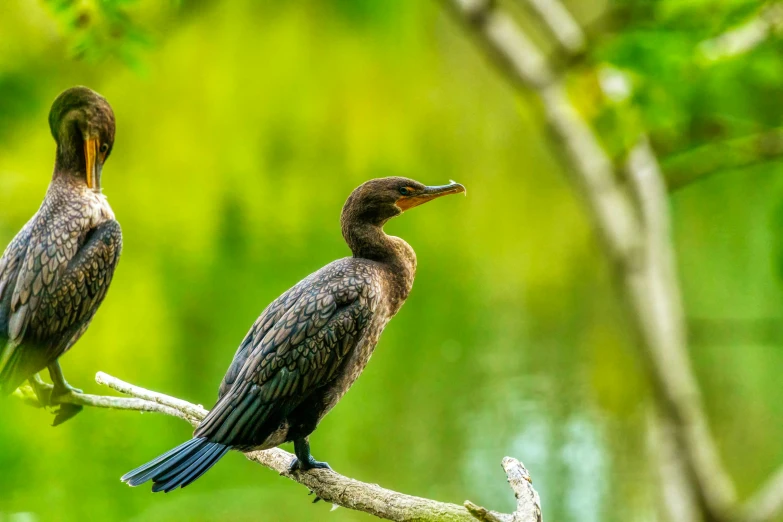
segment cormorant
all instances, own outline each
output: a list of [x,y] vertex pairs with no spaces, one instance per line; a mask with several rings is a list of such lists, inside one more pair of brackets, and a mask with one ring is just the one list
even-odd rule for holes
[[[42,204],[37,212],[11,242],[0,259],[0,395],[8,395],[28,379],[42,404],[51,405],[54,399],[77,390],[71,387],[64,378],[58,359],[76,343],[86,330],[106,294],[120,255],[122,238],[120,227],[101,189],[102,168],[112,149],[115,135],[115,118],[109,103],[100,95],[85,87],[74,87],[63,92],[55,100],[49,113],[49,126],[57,145],[53,176]],[[55,420],[55,426],[79,412],[80,406],[62,404]],[[48,367],[54,386],[48,395],[37,373]]]
[[309,437],[321,420],[348,390],[364,369],[386,324],[399,310],[411,290],[416,269],[416,257],[412,248],[400,238],[387,235],[382,228],[386,222],[404,211],[441,196],[464,192],[466,188],[455,182],[442,186],[425,186],[416,181],[399,176],[368,181],[353,191],[343,207],[341,221],[343,237],[354,255],[333,262],[307,277],[274,301],[264,310],[240,345],[220,387],[218,402],[194,433],[194,438],[123,476],[122,480],[134,487],[152,479],[154,492],[169,491],[192,483],[210,468],[231,449],[243,451],[271,448],[293,440],[296,455],[290,470],[330,467],[325,463],[316,461],[310,453]]

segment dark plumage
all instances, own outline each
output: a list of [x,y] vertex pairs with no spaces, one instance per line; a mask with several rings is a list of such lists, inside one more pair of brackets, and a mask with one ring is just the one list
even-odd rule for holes
[[[42,403],[50,403],[52,398],[68,393],[72,390],[63,377],[57,360],[77,342],[88,327],[107,291],[120,255],[122,238],[120,227],[101,189],[100,179],[103,165],[112,150],[115,128],[113,111],[104,97],[84,87],[75,87],[64,92],[54,101],[49,118],[50,129],[57,144],[54,174],[41,207],[11,242],[0,260],[0,394],[7,395],[29,378]],[[50,397],[41,386],[37,373],[48,366],[54,385]],[[81,409],[72,405],[62,405],[55,423],[63,422]]]
[[437,187],[427,187],[410,179],[394,177],[372,180],[362,185],[351,194],[343,209],[341,221],[343,235],[354,256],[338,260],[310,275],[270,304],[257,320],[241,344],[220,387],[218,402],[195,432],[193,439],[122,477],[132,487],[152,479],[154,491],[169,491],[189,484],[203,474],[229,450],[267,449],[293,440],[296,456],[291,469],[325,468],[329,465],[314,460],[310,453],[308,438],[320,421],[348,390],[366,366],[384,327],[400,308],[411,290],[416,269],[416,257],[412,248],[400,238],[389,236],[383,231],[383,224],[403,211],[440,196],[465,191],[458,183]]

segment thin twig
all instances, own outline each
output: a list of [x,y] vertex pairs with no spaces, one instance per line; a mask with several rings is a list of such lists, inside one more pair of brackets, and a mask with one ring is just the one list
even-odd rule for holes
[[726,32],[702,42],[698,47],[701,56],[708,62],[712,62],[735,57],[747,53],[760,45],[772,36],[781,33],[783,29],[783,5],[779,3],[772,3],[761,8],[757,14],[742,24]]
[[[191,422],[198,422],[174,408],[139,398],[125,398],[77,393],[71,393],[55,398],[49,406],[56,406],[64,404],[70,404],[89,407],[146,412],[156,412],[185,419]],[[28,384],[16,390],[13,395],[31,406],[38,408],[45,407],[39,401],[33,390]],[[51,390],[52,386],[42,383],[43,387]]]
[[663,171],[665,172],[669,191],[675,191],[724,172],[751,167],[783,159],[783,129],[777,128],[769,131],[742,137],[714,142],[666,157],[661,162]]
[[196,406],[182,400],[166,395],[150,391],[133,385],[99,371],[96,375],[96,383],[107,386],[121,393],[142,399],[173,409],[183,415],[186,420],[202,421],[208,411],[200,405]]
[[474,518],[481,522],[513,522],[513,518],[509,515],[498,515],[481,506],[479,506],[470,501],[465,501],[464,506]]

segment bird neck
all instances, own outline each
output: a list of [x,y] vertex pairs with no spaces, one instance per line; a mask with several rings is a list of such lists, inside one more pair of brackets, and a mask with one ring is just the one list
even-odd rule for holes
[[369,223],[355,222],[343,223],[343,235],[355,258],[367,259],[390,265],[411,274],[411,278],[415,274],[416,264],[416,256],[411,246],[401,238],[387,235],[382,226]]
[[[76,188],[81,188],[86,187],[86,163],[85,156],[81,134],[75,130],[75,127],[63,126],[63,130],[58,137],[53,179],[59,182],[67,184]],[[74,129],[71,133],[67,130],[72,127]]]
[[86,167],[82,136],[75,124],[63,124],[60,128],[56,138],[57,146],[55,164],[55,173],[60,172],[73,174],[85,171]]
[[79,191],[88,190],[84,172],[76,168],[70,168],[61,166],[59,163],[56,163],[52,178],[52,185],[68,187],[70,189]]

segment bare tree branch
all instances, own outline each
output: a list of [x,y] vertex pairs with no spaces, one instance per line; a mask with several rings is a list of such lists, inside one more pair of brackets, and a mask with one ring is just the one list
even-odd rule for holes
[[[688,478],[698,496],[698,504],[706,520],[718,520],[736,505],[733,487],[723,467],[702,407],[700,393],[691,369],[685,343],[685,329],[669,234],[668,213],[665,188],[655,157],[646,141],[642,140],[631,155],[628,168],[636,193],[635,201],[620,185],[610,159],[600,145],[599,140],[569,99],[564,84],[542,65],[543,57],[526,56],[526,62],[514,57],[521,52],[538,52],[529,48],[523,49],[514,43],[527,38],[507,32],[506,38],[492,37],[486,21],[504,18],[492,0],[445,0],[446,5],[470,30],[500,70],[521,91],[534,90],[540,97],[555,144],[570,162],[569,175],[585,201],[595,226],[614,265],[622,290],[631,310],[630,319],[637,332],[649,375],[659,401],[671,424],[674,443],[687,464]],[[524,68],[524,63],[537,63],[537,71],[546,70],[545,74],[538,75]],[[549,82],[531,81],[531,78],[547,78]],[[516,33],[523,32],[515,26]]]
[[538,494],[532,487],[532,480],[527,470],[522,463],[512,457],[504,457],[502,464],[508,478],[509,485],[514,492],[517,500],[517,510],[511,515],[499,514],[488,510],[469,501],[465,501],[465,506],[476,519],[485,522],[542,522],[542,512],[540,499]]
[[783,514],[783,467],[780,467],[760,490],[745,503],[741,510],[738,518],[742,522],[766,522],[780,519]]
[[696,492],[705,512],[715,519],[723,518],[732,511],[736,500],[733,485],[723,466],[703,410],[700,390],[693,373],[686,349],[686,330],[681,297],[676,275],[674,255],[670,237],[669,213],[666,189],[656,158],[646,139],[642,138],[632,150],[627,163],[627,170],[630,184],[638,201],[644,226],[645,252],[642,270],[630,275],[629,286],[639,287],[634,292],[644,294],[634,300],[640,316],[647,317],[640,324],[649,339],[646,350],[660,402],[675,440],[680,442],[683,460],[697,487]]
[[741,522],[768,522],[779,520],[783,515],[783,466],[781,466],[754,495],[741,506],[736,508],[726,519]]
[[701,520],[700,509],[696,501],[697,495],[693,488],[693,483],[689,480],[687,465],[678,449],[672,428],[667,418],[661,413],[659,408],[651,407],[648,412],[647,419],[647,440],[651,458],[657,469],[657,477],[661,486],[659,490],[660,501],[658,506],[664,520],[672,522],[697,522]]
[[509,483],[515,494],[517,501],[517,509],[513,515],[514,522],[542,522],[542,512],[540,500],[538,493],[532,487],[532,479],[528,471],[521,462],[511,457],[505,457],[502,462],[503,467],[507,475]]
[[519,30],[514,20],[507,14],[495,8],[495,0],[443,0],[447,8],[454,10],[482,36],[476,40],[483,46],[484,50],[493,57],[497,66],[504,70],[506,77],[514,81],[521,81],[528,85],[542,87],[552,82],[553,73],[545,58],[525,34]]
[[[401,522],[428,521],[451,522],[468,522],[477,520],[475,514],[468,507],[407,495],[349,478],[330,470],[316,469],[305,472],[289,470],[294,455],[278,448],[268,450],[247,452],[247,458],[307,487],[318,498],[339,506],[371,514],[383,519]],[[96,377],[97,383],[132,397],[124,398],[73,393],[63,397],[58,403],[63,403],[112,409],[161,413],[182,419],[196,427],[209,412],[202,407],[177,398],[151,391],[128,383],[99,371]],[[508,522],[541,522],[541,508],[538,494],[533,488],[529,473],[519,461],[506,456],[502,464],[517,500],[518,508],[512,515],[483,510],[485,520]],[[23,387],[14,394],[32,406],[42,407],[29,387]],[[476,506],[467,500],[466,505]]]
[[578,55],[584,52],[586,47],[586,37],[581,27],[562,3],[558,0],[525,0],[526,3],[548,28],[559,44],[569,55],[574,56]]

